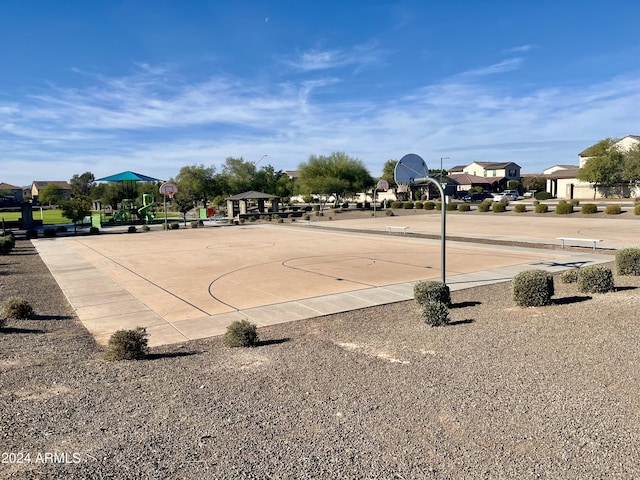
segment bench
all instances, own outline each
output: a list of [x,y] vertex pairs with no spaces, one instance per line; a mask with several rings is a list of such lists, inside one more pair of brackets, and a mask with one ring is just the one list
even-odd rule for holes
[[386,226],[388,233],[392,233],[394,231],[402,231],[402,233],[406,235],[408,228],[407,226]]
[[558,237],[555,239],[561,240],[562,244],[562,246],[563,250],[565,246],[565,242],[570,242],[574,243],[578,242],[591,243],[593,246],[594,251],[596,248],[597,243],[599,243],[603,241],[600,239],[577,238],[565,237]]

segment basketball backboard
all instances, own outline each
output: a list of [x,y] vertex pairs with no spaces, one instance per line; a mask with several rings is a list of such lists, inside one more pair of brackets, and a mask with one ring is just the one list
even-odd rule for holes
[[428,168],[426,163],[418,154],[407,154],[400,159],[396,165],[394,171],[394,178],[397,183],[414,184],[418,178],[423,181],[423,179],[429,176]]

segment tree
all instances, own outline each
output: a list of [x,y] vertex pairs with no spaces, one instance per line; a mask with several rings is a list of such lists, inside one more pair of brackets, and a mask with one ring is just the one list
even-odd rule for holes
[[70,181],[71,191],[71,197],[90,197],[93,189],[95,188],[96,184],[94,175],[90,172],[86,172],[81,175],[74,174]]
[[105,205],[109,205],[113,210],[117,210],[118,204],[124,197],[123,189],[115,182],[99,183],[92,191],[91,197],[96,200],[100,200]]
[[62,209],[63,215],[74,222],[74,234],[77,234],[77,222],[82,220],[85,217],[91,214],[91,200],[87,197],[75,197],[66,201],[62,205]]
[[299,165],[299,180],[301,191],[307,194],[317,194],[329,196],[334,195],[336,204],[339,204],[339,198],[359,192],[363,192],[375,185],[375,181],[361,161],[350,157],[342,152],[335,152],[328,156],[318,156],[312,155],[307,162]]
[[631,184],[636,186],[640,181],[640,143],[638,143],[628,151],[626,153],[624,156],[623,178]]
[[256,172],[253,178],[252,185],[252,189],[258,191],[275,195],[281,198],[291,196],[293,189],[292,181],[290,179],[288,175],[281,170],[277,171],[270,165],[266,165]]
[[184,190],[190,194],[195,201],[201,201],[206,209],[208,201],[223,192],[219,189],[215,173],[215,166],[206,167],[202,164],[182,167],[176,178],[176,182],[178,187],[178,191]]
[[64,193],[61,187],[57,184],[52,182],[44,186],[39,192],[39,197],[41,202],[49,203],[49,207],[50,205],[59,203],[64,197]]
[[525,190],[544,191],[546,188],[546,179],[544,176],[532,175],[522,177],[523,189]]
[[186,214],[195,207],[195,201],[192,195],[188,191],[184,191],[179,189],[177,194],[174,195],[173,199],[179,212],[182,213],[185,226],[186,226]]
[[227,193],[233,195],[253,189],[254,183],[257,171],[255,163],[246,161],[241,158],[228,157],[222,167],[222,173],[225,178],[225,182],[228,189]]
[[621,182],[623,169],[624,156],[615,146],[616,140],[611,138],[606,138],[588,149],[585,153],[589,157],[583,166],[579,169],[577,178],[582,181],[585,181],[593,184],[595,198],[598,188],[615,185]]
[[383,167],[383,172],[381,178],[387,181],[390,189],[394,189],[398,187],[395,181],[395,168],[399,160],[387,160]]

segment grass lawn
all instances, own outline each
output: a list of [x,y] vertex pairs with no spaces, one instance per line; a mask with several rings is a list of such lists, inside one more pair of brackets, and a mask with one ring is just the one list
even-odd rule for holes
[[[48,210],[42,209],[42,215],[38,208],[33,208],[33,220],[43,220],[43,225],[47,225],[66,224],[73,223],[69,218],[64,217],[61,209]],[[9,221],[19,220],[22,216],[21,212],[0,212],[0,218]]]

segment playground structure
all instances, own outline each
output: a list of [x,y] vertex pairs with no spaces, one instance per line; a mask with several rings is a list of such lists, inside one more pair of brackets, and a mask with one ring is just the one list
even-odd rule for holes
[[156,205],[154,195],[152,194],[143,194],[142,199],[143,205],[139,208],[134,201],[130,199],[123,199],[121,203],[121,208],[113,214],[114,221],[123,223],[131,221],[135,215],[140,220],[144,219],[146,223],[151,223],[156,217],[155,209]]

